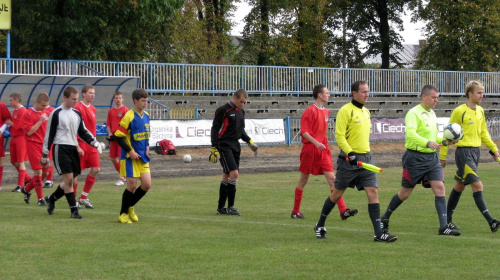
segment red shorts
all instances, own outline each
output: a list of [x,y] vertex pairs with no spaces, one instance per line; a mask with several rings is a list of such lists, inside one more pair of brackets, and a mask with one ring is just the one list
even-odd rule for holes
[[23,162],[27,160],[28,160],[28,156],[26,144],[26,140],[24,136],[16,136],[11,139],[10,144],[10,154],[11,160],[10,158],[11,163]]
[[109,157],[112,158],[117,158],[121,157],[121,148],[117,142],[115,141],[110,141],[109,144]]
[[305,174],[322,175],[326,172],[333,172],[333,164],[332,160],[331,151],[327,144],[325,150],[321,151],[313,144],[304,144],[301,151],[300,156],[300,164],[299,171]]
[[[29,148],[28,158],[30,163],[31,169],[34,170],[42,169],[44,171],[49,171],[52,167],[52,163],[50,168],[43,168],[40,163],[40,160],[42,156],[42,152],[43,144],[30,141],[27,141],[26,144],[27,148]],[[50,152],[49,155],[49,159],[53,158],[52,157]]]
[[0,157],[5,157],[5,143],[4,139],[5,141],[3,134],[1,134],[0,139]]
[[98,153],[97,149],[87,144],[83,144],[79,143],[84,152],[84,156],[80,156],[80,162],[81,170],[85,169],[86,168],[96,167],[100,167],[99,153]]

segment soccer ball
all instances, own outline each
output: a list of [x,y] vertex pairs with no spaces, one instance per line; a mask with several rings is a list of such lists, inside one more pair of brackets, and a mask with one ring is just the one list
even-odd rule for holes
[[460,140],[463,138],[463,133],[462,128],[459,124],[455,123],[450,123],[445,127],[443,132],[443,136],[445,139],[453,141]]
[[190,163],[192,161],[192,157],[188,154],[187,154],[183,156],[183,159],[185,163]]

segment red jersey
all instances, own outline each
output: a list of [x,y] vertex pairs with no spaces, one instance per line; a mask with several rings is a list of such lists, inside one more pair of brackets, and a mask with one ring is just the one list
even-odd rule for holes
[[[320,108],[313,104],[306,109],[303,114],[301,118],[301,130],[299,134],[308,133],[315,139],[321,143],[327,145],[328,141],[326,134],[329,120],[329,111],[326,107]],[[311,143],[302,136],[302,144]]]
[[107,121],[107,126],[114,135],[115,132],[118,128],[120,122],[124,115],[128,112],[128,108],[126,106],[122,105],[122,106],[118,108],[116,107],[111,108],[108,112]]
[[12,137],[22,136],[24,135],[23,126],[23,116],[27,110],[22,104],[19,108],[15,109],[14,110],[12,114],[12,120],[13,124],[9,129],[9,131]]
[[[96,110],[94,106],[92,104],[86,105],[81,101],[74,106],[74,108],[80,112],[82,117],[83,122],[85,126],[91,134],[95,137],[96,135]],[[80,146],[83,142],[86,146],[88,144],[86,143],[78,137],[79,144]]]
[[54,107],[48,106],[45,110],[45,111],[48,117],[50,114],[50,113],[54,111],[56,109]]
[[5,103],[1,101],[0,102],[0,126],[2,126],[6,120],[7,120],[11,119],[11,115]]
[[32,107],[26,111],[23,116],[23,132],[24,130],[26,140],[32,142],[43,144],[47,125],[47,121],[44,121],[36,131],[30,136],[26,135],[31,129],[40,119],[42,114],[44,113],[48,116],[48,111],[37,111]]

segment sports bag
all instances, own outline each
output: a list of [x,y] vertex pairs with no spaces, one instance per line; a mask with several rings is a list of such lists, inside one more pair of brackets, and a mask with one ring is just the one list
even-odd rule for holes
[[168,155],[174,155],[176,154],[175,147],[172,142],[172,141],[165,139],[162,140],[157,142],[156,145],[155,150],[157,154]]

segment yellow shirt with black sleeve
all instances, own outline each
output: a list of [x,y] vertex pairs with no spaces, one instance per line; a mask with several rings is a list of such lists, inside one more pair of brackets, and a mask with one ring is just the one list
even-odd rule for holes
[[353,101],[341,107],[337,114],[336,119],[335,137],[339,148],[346,154],[352,152],[361,154],[370,153],[370,145],[369,141],[371,126],[371,118],[369,110],[363,106],[363,104],[357,102],[353,100]]
[[437,118],[433,110],[427,111],[419,104],[411,109],[405,116],[405,124],[406,128],[405,137],[405,147],[410,150],[425,153],[433,153],[437,151],[426,147],[429,141],[433,142],[442,143],[442,138],[438,136]]
[[[486,125],[486,120],[484,110],[481,106],[477,105],[475,110],[468,107],[467,104],[462,104],[454,109],[450,117],[449,123],[456,123],[462,126],[463,134],[463,139],[454,144],[458,147],[480,147],[483,143],[490,151],[494,152],[498,151],[496,144],[492,141]],[[445,161],[448,151],[448,147],[442,147],[440,151],[440,159]]]

